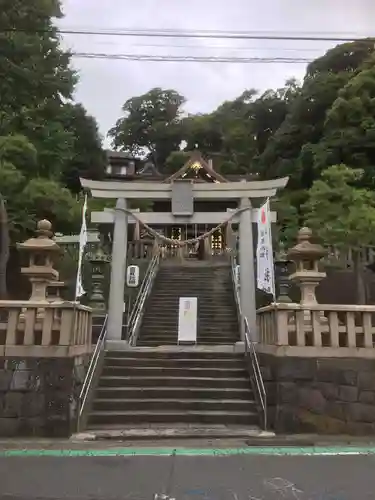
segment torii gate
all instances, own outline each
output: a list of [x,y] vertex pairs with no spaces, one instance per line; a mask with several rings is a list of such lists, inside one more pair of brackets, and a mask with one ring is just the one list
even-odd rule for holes
[[[239,223],[239,250],[241,307],[244,315],[248,318],[249,326],[257,339],[254,260],[252,223],[257,221],[257,209],[252,208],[251,200],[255,198],[263,200],[275,196],[277,190],[285,187],[289,177],[266,181],[245,181],[207,184],[188,181],[175,181],[171,183],[155,182],[134,182],[81,180],[82,187],[90,191],[93,197],[113,199],[117,200],[115,209],[92,213],[92,223],[114,223],[114,228],[111,269],[111,278],[108,309],[108,340],[121,341],[123,314],[123,300],[125,283],[128,237],[128,225],[132,218],[128,206],[128,200],[172,200],[172,209],[170,213],[136,212],[137,217],[147,224],[215,224],[225,221],[228,217],[228,212],[202,212],[194,213],[194,200],[237,200],[240,213],[234,216],[233,221]],[[276,222],[276,212],[271,212],[271,221]]]

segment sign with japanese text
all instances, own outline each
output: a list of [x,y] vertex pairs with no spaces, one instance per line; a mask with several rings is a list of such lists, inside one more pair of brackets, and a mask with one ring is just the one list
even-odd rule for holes
[[179,313],[178,336],[178,342],[197,342],[197,297],[179,297]]
[[275,296],[275,289],[274,266],[273,260],[272,237],[269,201],[268,199],[265,204],[261,206],[258,212],[257,229],[258,227],[258,240],[256,256],[257,258],[257,288]]

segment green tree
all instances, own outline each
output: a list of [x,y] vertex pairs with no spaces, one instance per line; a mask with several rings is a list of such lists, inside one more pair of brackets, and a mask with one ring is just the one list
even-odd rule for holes
[[28,236],[35,228],[36,222],[43,218],[49,218],[56,229],[69,232],[77,227],[79,210],[76,200],[72,195],[69,190],[65,188],[56,180],[42,177],[28,178],[22,168],[17,168],[19,164],[23,165],[28,159],[30,165],[37,161],[37,152],[27,139],[21,136],[0,138],[0,182],[2,197],[5,200],[8,214],[9,231],[13,241],[18,241]]
[[106,162],[106,156],[102,146],[102,140],[99,134],[97,123],[95,119],[87,113],[84,107],[80,104],[67,103],[63,106],[61,114],[61,122],[65,130],[69,131],[73,138],[72,144],[69,157],[63,167],[61,182],[72,192],[77,194],[81,191],[81,187],[79,178],[83,177],[97,180],[104,177]]
[[53,222],[55,227],[71,230],[77,220],[77,204],[68,190],[62,188],[58,182],[40,177],[35,178],[30,180],[24,173],[26,164],[32,166],[37,163],[37,151],[24,136],[9,136],[0,138],[0,184],[1,188],[0,199],[0,296],[3,300],[6,296],[6,274],[11,242],[22,240],[31,234],[35,228],[37,220],[44,218],[48,218]]
[[289,111],[280,127],[268,142],[266,147],[260,158],[260,168],[263,178],[271,178],[288,175],[291,177],[289,189],[309,189],[316,177],[314,166],[314,155],[312,145],[318,144],[322,137],[327,113],[337,98],[341,89],[346,85],[356,72],[367,60],[374,50],[374,43],[370,40],[364,40],[340,45],[330,50],[322,57],[312,62],[308,67],[301,91],[296,93],[296,97],[292,103]]
[[305,215],[305,222],[319,237],[323,243],[334,246],[345,251],[352,247],[354,251],[354,263],[357,280],[357,297],[358,303],[365,303],[365,289],[360,257],[360,251],[363,246],[375,244],[375,196],[372,191],[356,186],[365,173],[360,169],[353,169],[343,164],[332,166],[322,172],[321,179],[315,180],[308,194],[308,198],[303,207]]
[[80,218],[80,207],[76,196],[80,189],[79,176],[83,175],[98,178],[103,174],[105,161],[95,120],[86,113],[83,107],[72,103],[73,90],[78,77],[70,67],[70,54],[61,47],[59,34],[53,20],[62,16],[59,0],[35,0],[29,3],[19,0],[2,0],[0,11],[0,227],[0,296],[4,297],[6,293],[6,271],[10,244],[24,239],[34,231],[37,220],[43,218],[50,219],[56,231],[69,232],[78,230]]
[[0,121],[0,136],[19,134],[25,136],[38,151],[38,163],[32,175],[47,175],[59,178],[64,164],[70,154],[73,137],[56,118],[60,113],[64,102],[72,97],[76,76],[69,66],[70,54],[61,49],[59,33],[53,23],[54,18],[61,17],[60,2],[56,0],[36,0],[32,2],[25,2],[21,0],[2,0],[0,12],[0,92],[1,98]]
[[284,120],[289,107],[299,90],[296,80],[289,80],[283,88],[275,90],[268,90],[259,96],[256,90],[250,89],[243,92],[239,97],[232,101],[226,101],[210,114],[190,116],[186,119],[184,128],[188,151],[197,146],[205,154],[214,159],[215,168],[223,174],[242,174],[249,173],[258,174],[258,157],[264,150],[269,140]]
[[186,99],[174,90],[164,90],[160,88],[155,88],[144,94],[127,100],[122,108],[124,115],[108,133],[112,137],[114,147],[119,150],[128,152],[133,155],[144,156],[153,161],[156,166],[162,171],[166,160],[170,154],[178,149],[183,138],[181,116],[181,108]]
[[363,168],[364,174],[361,178],[361,184],[374,190],[375,184],[375,61],[373,56],[372,59],[356,72],[346,85],[339,91],[338,96],[327,113],[322,137],[319,143],[313,148],[315,175],[319,175],[322,170],[328,166],[343,163],[355,168]]

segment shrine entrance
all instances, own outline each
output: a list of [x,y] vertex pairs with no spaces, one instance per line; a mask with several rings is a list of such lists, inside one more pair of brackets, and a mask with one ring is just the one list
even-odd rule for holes
[[[213,257],[228,249],[229,231],[233,223],[238,226],[241,306],[243,314],[247,317],[251,331],[256,332],[256,318],[253,225],[257,220],[258,210],[252,206],[252,199],[258,200],[256,205],[275,195],[278,190],[286,185],[288,178],[277,179],[269,181],[250,181],[230,182],[212,169],[211,165],[203,160],[198,152],[194,152],[188,162],[177,172],[161,182],[142,182],[136,180],[132,182],[81,180],[82,187],[90,191],[92,196],[99,198],[116,199],[116,208],[92,213],[92,222],[99,224],[114,224],[112,251],[111,274],[108,315],[108,340],[121,340],[123,312],[123,302],[129,231],[127,226],[134,225],[133,233],[139,237],[141,230],[145,230],[150,237],[154,238],[155,244],[165,248],[167,252],[177,251],[179,257],[204,259]],[[145,212],[129,209],[128,204],[132,200],[148,200],[153,202],[153,211]],[[271,212],[271,221],[276,222],[276,214]]]

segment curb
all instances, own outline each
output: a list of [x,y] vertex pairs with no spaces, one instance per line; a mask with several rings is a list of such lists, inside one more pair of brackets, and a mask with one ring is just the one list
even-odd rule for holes
[[128,431],[97,431],[75,434],[69,439],[74,442],[113,441],[141,441],[181,440],[209,440],[213,439],[234,440],[248,440],[261,443],[267,440],[275,438],[274,432],[261,431],[235,432],[230,433],[217,431],[213,430],[204,432],[200,431],[193,432],[191,431],[183,432],[172,430],[154,431],[156,430]]

